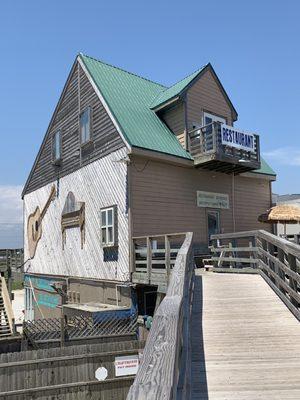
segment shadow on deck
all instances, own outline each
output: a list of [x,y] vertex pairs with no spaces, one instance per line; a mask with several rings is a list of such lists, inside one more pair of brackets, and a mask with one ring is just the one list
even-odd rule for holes
[[206,369],[203,329],[203,280],[202,276],[197,276],[196,274],[194,284],[194,292],[192,310],[191,333],[191,349],[192,347],[191,359],[192,391],[192,399],[208,400],[207,374]]

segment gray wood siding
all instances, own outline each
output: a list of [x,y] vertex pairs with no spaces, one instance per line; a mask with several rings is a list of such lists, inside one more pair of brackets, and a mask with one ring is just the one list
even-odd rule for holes
[[[124,146],[123,142],[110,118],[81,67],[76,63],[58,107],[49,126],[45,141],[37,160],[26,189],[25,194],[29,193],[53,181],[74,171],[87,164],[105,156],[112,152],[117,150]],[[80,152],[85,156],[79,156],[80,143],[79,138],[79,115],[87,106],[91,106],[92,110],[92,133],[93,141],[88,150]],[[52,139],[53,135],[59,128],[62,133],[62,161],[61,166],[54,166],[52,163]]]
[[[132,186],[131,197],[132,226],[133,236],[192,231],[194,232],[194,238],[197,243],[207,245],[207,226],[206,209],[197,207],[196,198],[196,190],[229,194],[230,210],[220,210],[222,233],[233,232],[232,191],[232,176],[224,174],[196,169],[176,166],[145,159],[136,156],[130,166],[130,177]],[[263,225],[257,222],[257,216],[270,207],[270,188],[267,180],[237,176],[235,180],[235,209],[236,231],[261,228],[269,230],[269,226]]]
[[228,125],[232,125],[232,110],[225,98],[219,86],[213,76],[211,71],[207,70],[190,88],[187,92],[187,116],[189,128],[191,130],[194,123],[201,124],[203,111],[206,111],[226,118]]
[[[27,262],[25,268],[27,274],[35,274],[74,277],[118,281],[124,281],[129,280],[129,240],[127,198],[127,165],[118,161],[126,156],[127,152],[125,147],[85,166],[60,179],[59,194],[51,203],[42,221],[42,236],[38,243],[34,258]],[[67,197],[70,190],[74,194],[76,201],[85,202],[85,240],[82,247],[80,229],[77,227],[71,227],[66,230],[66,240],[63,247],[62,240],[61,217]],[[104,249],[101,245],[100,209],[116,205],[118,209],[117,231],[118,235],[118,247]],[[24,196],[24,259],[29,260],[29,250],[27,232],[28,217],[38,207],[42,208],[48,199],[52,184],[52,182]]]
[[184,104],[185,103],[181,102],[178,104],[168,109],[164,110],[159,114],[160,118],[164,121],[171,131],[175,134],[182,145],[184,148],[185,146],[185,137],[184,130],[185,132],[184,110]]

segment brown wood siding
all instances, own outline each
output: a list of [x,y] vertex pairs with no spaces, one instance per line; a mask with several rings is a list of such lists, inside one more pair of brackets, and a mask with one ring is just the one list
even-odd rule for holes
[[[125,146],[109,116],[81,67],[77,64],[71,76],[60,104],[49,127],[47,136],[37,162],[27,186],[25,194],[29,193],[49,183],[78,169],[82,166],[94,161],[107,155]],[[91,106],[92,110],[92,136],[93,140],[91,146],[84,156],[79,156],[80,143],[79,140],[79,115],[87,106]],[[54,166],[52,163],[52,140],[53,134],[59,129],[61,129],[62,135],[62,161],[61,166]]]
[[184,130],[185,132],[184,110],[184,104],[185,103],[181,102],[180,103],[168,109],[162,111],[159,115],[160,118],[164,121],[171,131],[175,134],[182,145],[184,148],[185,146],[185,137]]
[[208,69],[191,87],[187,92],[187,114],[189,129],[192,129],[193,124],[201,124],[202,120],[203,111],[209,112],[226,118],[228,125],[232,125],[232,110],[225,98],[219,86],[211,73]]
[[[181,167],[135,157],[130,167],[130,176],[132,188],[131,195],[131,204],[133,236],[192,231],[196,242],[204,246],[207,244],[207,224],[206,209],[197,207],[196,200],[196,190],[229,194],[230,210],[220,210],[222,233],[228,233],[233,232],[232,191],[232,176],[224,174],[192,168]],[[263,226],[257,222],[257,216],[270,207],[270,192],[268,180],[240,177],[235,177],[235,208],[236,230],[264,229],[269,227]]]

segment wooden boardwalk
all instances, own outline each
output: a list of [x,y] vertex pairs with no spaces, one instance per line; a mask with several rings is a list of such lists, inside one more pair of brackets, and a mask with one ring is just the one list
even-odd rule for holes
[[260,275],[205,273],[200,275],[197,270],[195,281],[195,286],[193,303],[191,332],[192,336],[192,399],[211,400],[283,400],[300,399],[300,324]]

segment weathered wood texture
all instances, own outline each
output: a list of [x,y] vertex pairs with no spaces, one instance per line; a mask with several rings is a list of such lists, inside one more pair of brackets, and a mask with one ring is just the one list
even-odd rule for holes
[[132,247],[134,253],[132,269],[132,281],[135,283],[139,283],[155,285],[159,285],[159,291],[161,291],[164,286],[165,290],[170,278],[171,270],[175,264],[178,252],[185,238],[186,233],[172,233],[174,234],[159,235],[140,237],[133,237],[133,243]]
[[[61,178],[57,190],[59,194],[51,204],[42,222],[42,236],[38,244],[35,257],[26,264],[25,269],[28,274],[32,273],[52,275],[125,281],[129,279],[128,219],[127,198],[127,168],[125,164],[117,161],[126,156],[126,149],[122,148]],[[71,228],[66,231],[66,241],[63,249],[62,242],[61,217],[64,205],[69,191],[73,192],[77,201],[85,201],[85,242],[81,249],[81,233],[78,227]],[[116,205],[118,209],[118,247],[105,252],[101,245],[100,230],[100,208]],[[36,206],[45,204],[50,192],[52,184],[51,183],[24,196],[24,232],[27,232],[27,218],[35,210]],[[25,261],[29,258],[27,235],[24,236],[24,249]],[[114,188],[112,191],[107,188]]]
[[[231,234],[212,235],[212,239],[220,245],[220,250],[224,249],[220,242],[229,241],[230,243],[251,238],[256,249],[253,253],[253,260],[242,259],[243,262],[255,264],[260,268],[260,272],[263,277],[296,317],[300,320],[300,246],[287,240],[262,230],[257,231],[243,232]],[[230,259],[225,260],[230,262],[231,266],[239,266],[240,260],[236,252],[232,251]],[[222,258],[222,251],[219,260]]]
[[15,271],[23,264],[24,260],[24,250],[22,249],[0,249],[0,270],[3,271],[9,271],[7,270]]
[[[73,67],[55,111],[52,117],[41,148],[25,189],[25,194],[33,191],[47,184],[80,168],[121,148],[124,144],[109,116],[80,65],[76,62]],[[79,131],[79,114],[89,105],[92,110],[92,141],[88,148],[84,149],[80,147]],[[52,142],[53,136],[59,129],[62,133],[62,161],[60,166],[57,166],[52,163]]]
[[202,126],[202,119],[203,111],[205,111],[225,118],[228,125],[232,125],[233,119],[232,110],[221,90],[211,71],[207,70],[190,88],[187,92],[187,107],[188,129],[192,130],[194,125],[198,126]]
[[[104,392],[101,397],[99,393],[100,388],[91,388],[94,384],[99,387],[100,383],[95,382],[95,372],[98,367],[105,367],[108,372],[107,380],[113,380],[116,378],[114,364],[115,357],[127,355],[136,355],[144,346],[144,342],[134,341],[128,342],[117,342],[98,344],[75,346],[64,348],[57,348],[29,351],[17,353],[8,353],[0,355],[0,398],[6,397],[13,399],[29,399],[33,398],[44,399],[51,395],[65,394],[69,388],[71,392],[83,396],[78,398],[84,398],[82,391],[87,395],[85,386],[89,386],[88,393],[93,394],[91,398],[104,399],[124,399],[126,395],[133,378],[129,377],[125,385],[120,381],[103,382],[101,387]],[[68,396],[73,399],[77,397]],[[95,396],[94,391],[99,396]]]
[[[259,136],[254,134],[254,151],[252,152],[227,146],[222,144],[221,131],[221,124],[218,122],[214,122],[200,128],[194,129],[188,133],[190,151],[194,159],[195,165],[201,166],[203,168],[216,171],[239,174],[248,171],[258,169],[260,168],[260,155]],[[245,160],[245,162],[241,163],[241,159]]]
[[188,378],[189,372],[187,365],[189,358],[188,349],[188,337],[189,331],[186,327],[189,323],[189,304],[193,271],[193,267],[191,255],[192,233],[187,233],[186,238],[178,254],[174,268],[171,275],[166,295],[156,312],[154,317],[152,326],[147,340],[140,366],[133,385],[130,389],[127,400],[146,399],[152,400],[173,399],[177,397],[177,390],[181,393],[184,399],[188,391]]
[[[234,177],[234,196],[232,196],[232,176],[220,173],[176,166],[139,157],[133,157],[132,162],[129,166],[130,178],[134,185],[131,195],[132,231],[132,236],[144,236],[165,233],[194,231],[194,243],[207,249],[208,243],[207,220],[206,208],[197,207],[196,190],[229,194],[230,209],[220,209],[220,221],[222,232],[230,232],[237,231],[260,229],[262,224],[257,221],[257,215],[271,207],[270,198],[270,188],[269,181],[265,179],[240,176]],[[265,229],[272,229],[269,225]]]
[[196,275],[192,316],[192,399],[211,400],[272,400],[291,399],[295,400],[300,398],[300,326],[298,322],[263,279],[258,275],[222,274],[205,273],[201,276]]
[[177,137],[182,146],[185,147],[185,111],[184,109],[185,105],[182,101],[177,104],[176,105],[162,111],[162,112],[158,113],[159,117],[163,120],[170,129]]

